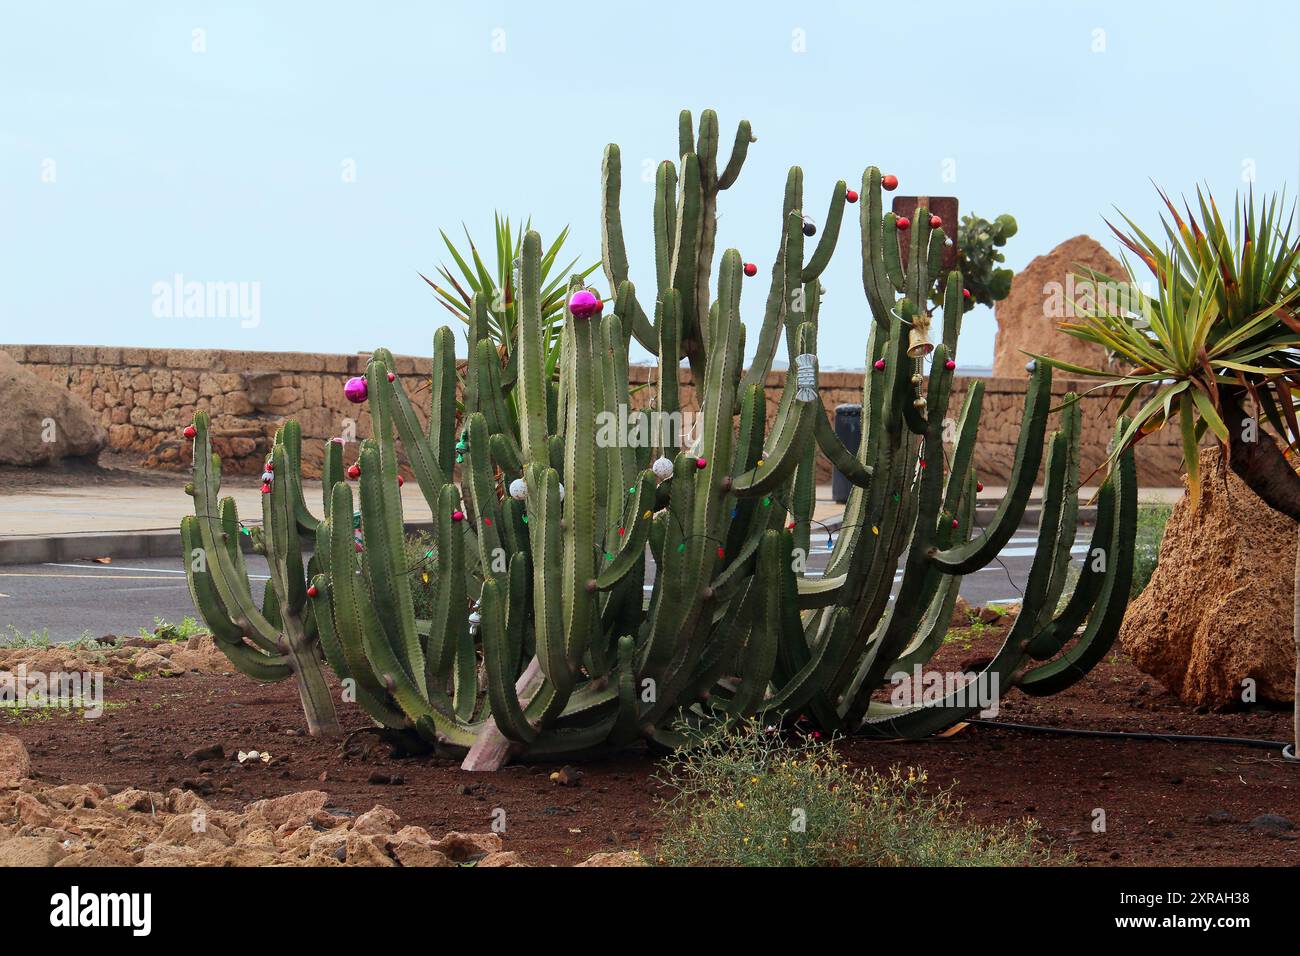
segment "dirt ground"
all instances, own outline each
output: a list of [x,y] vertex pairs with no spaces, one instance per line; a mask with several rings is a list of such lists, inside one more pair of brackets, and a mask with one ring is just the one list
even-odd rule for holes
[[[303,736],[300,705],[291,683],[261,686],[239,675],[188,673],[183,676],[119,678],[105,683],[107,711],[94,721],[54,711],[47,716],[0,714],[0,730],[18,735],[29,749],[35,772],[50,783],[103,783],[112,790],[124,787],[193,789],[217,809],[306,789],[326,789],[334,806],[360,813],[379,803],[432,832],[486,830],[497,807],[506,812],[505,844],[535,865],[574,863],[600,851],[638,848],[652,861],[657,833],[655,762],[642,752],[584,765],[578,786],[562,786],[548,779],[561,763],[513,766],[492,775],[462,772],[457,761],[433,757],[395,758],[368,734],[353,736],[347,749]],[[1265,813],[1300,821],[1300,769],[1280,762],[1273,751],[1214,745],[1046,736],[971,726],[947,738],[919,743],[842,742],[841,748],[855,766],[882,768],[897,764],[924,767],[935,786],[951,786],[973,820],[989,823],[1034,816],[1055,848],[1072,851],[1083,865],[1300,865],[1300,833],[1252,822]],[[1116,652],[1077,686],[1055,697],[1035,699],[1012,693],[998,719],[1060,727],[1288,739],[1291,714],[1277,709],[1225,714],[1191,712]],[[938,667],[968,663],[994,650],[1000,627],[958,633],[941,652]],[[236,761],[238,750],[270,751],[271,763]],[[343,718],[349,730],[369,725],[361,711],[349,707]],[[219,744],[225,757],[197,760],[186,755]],[[1093,830],[1104,811],[1104,833]]]

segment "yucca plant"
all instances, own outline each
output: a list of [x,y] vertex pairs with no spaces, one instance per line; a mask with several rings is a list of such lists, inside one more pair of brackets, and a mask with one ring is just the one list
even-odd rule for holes
[[[439,303],[468,327],[472,324],[474,295],[481,294],[487,303],[487,333],[504,358],[512,354],[517,336],[516,269],[521,257],[523,237],[531,228],[531,218],[514,231],[509,218],[494,212],[495,263],[490,270],[467,228],[463,225],[469,256],[462,254],[444,231],[438,230],[456,268],[441,263],[436,271],[445,284],[440,284],[421,273],[421,277],[433,289]],[[541,264],[542,300],[542,323],[552,369],[558,358],[567,280],[578,261],[578,256],[557,268],[556,264],[570,231],[566,225],[545,250]],[[585,278],[599,267],[598,261],[585,268],[580,274]]]
[[1228,450],[1231,467],[1260,497],[1281,513],[1300,519],[1300,480],[1275,442],[1254,441],[1256,418],[1243,413],[1248,398],[1290,450],[1300,439],[1293,392],[1300,384],[1300,318],[1295,314],[1300,246],[1292,236],[1292,210],[1283,214],[1283,198],[1274,195],[1258,208],[1252,194],[1235,202],[1230,227],[1209,195],[1198,190],[1199,218],[1187,207],[1185,220],[1167,196],[1160,194],[1173,220],[1160,220],[1168,243],[1157,242],[1124,216],[1131,233],[1110,227],[1154,277],[1154,296],[1141,290],[1141,277],[1125,256],[1125,279],[1085,270],[1080,276],[1085,282],[1075,316],[1058,324],[1061,331],[1109,350],[1112,368],[1090,368],[1042,356],[1034,356],[1067,372],[1106,379],[1098,388],[1118,387],[1125,391],[1120,413],[1141,402],[1122,436],[1123,448],[1177,420],[1182,434],[1191,496],[1199,497],[1196,447],[1208,428]]
[[[1039,356],[1035,357],[1068,372],[1106,379],[1098,388],[1117,387],[1125,392],[1118,414],[1139,405],[1112,452],[1116,454],[1176,420],[1180,428],[1191,503],[1199,503],[1198,445],[1208,429],[1225,451],[1228,465],[1270,508],[1300,521],[1300,477],[1290,461],[1300,440],[1295,394],[1300,386],[1300,340],[1300,242],[1293,235],[1295,206],[1276,193],[1258,205],[1252,192],[1235,200],[1229,225],[1209,193],[1197,190],[1198,214],[1185,202],[1185,218],[1163,192],[1159,193],[1171,218],[1161,217],[1163,238],[1152,238],[1124,215],[1129,232],[1108,226],[1154,278],[1154,296],[1139,290],[1140,276],[1125,256],[1126,280],[1090,271],[1080,277],[1088,281],[1076,316],[1059,324],[1060,330],[1108,349],[1113,367],[1099,370]],[[1295,621],[1298,656],[1300,652],[1300,604]],[[1300,745],[1300,711],[1296,712],[1296,739]],[[1261,431],[1261,419],[1278,440]]]

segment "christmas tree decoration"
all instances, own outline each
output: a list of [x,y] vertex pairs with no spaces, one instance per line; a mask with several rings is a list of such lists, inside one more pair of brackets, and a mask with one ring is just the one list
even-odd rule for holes
[[652,463],[651,469],[653,474],[661,481],[667,480],[673,476],[674,469],[674,465],[671,459],[661,456]]
[[895,221],[895,228],[900,232],[909,230],[911,224],[909,218],[905,217],[897,217]]
[[346,399],[351,403],[358,404],[366,401],[368,397],[368,384],[366,378],[362,376],[355,376],[347,380],[344,387],[344,394]]
[[577,319],[589,319],[599,314],[603,308],[603,304],[599,297],[589,290],[581,289],[570,295],[568,306],[569,312]]
[[184,429],[183,434],[186,439],[193,439],[196,434],[196,430],[193,425],[189,425]]
[[898,178],[892,174],[885,174],[881,179],[881,185],[884,190],[888,191],[892,191],[896,189],[899,183]]
[[747,277],[754,277],[758,271],[757,265],[751,262],[745,264],[743,269],[744,273]]
[[511,497],[517,501],[524,501],[527,494],[527,487],[525,481],[521,478],[516,478],[510,482],[508,490]]
[[845,198],[847,202],[852,204],[858,202],[859,194],[854,190],[850,189],[846,191]]

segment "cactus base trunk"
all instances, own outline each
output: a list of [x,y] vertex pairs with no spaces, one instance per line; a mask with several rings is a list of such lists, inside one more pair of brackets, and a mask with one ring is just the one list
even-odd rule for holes
[[321,660],[311,647],[301,647],[295,650],[292,646],[286,656],[296,681],[309,733],[312,737],[329,738],[342,736],[343,730],[338,719],[333,697],[326,681]]

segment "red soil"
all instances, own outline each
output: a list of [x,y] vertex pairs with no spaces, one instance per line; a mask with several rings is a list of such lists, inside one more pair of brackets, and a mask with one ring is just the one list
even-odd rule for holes
[[[379,803],[434,833],[488,830],[495,807],[506,810],[506,846],[534,865],[575,863],[600,850],[639,848],[653,860],[656,835],[654,761],[641,752],[586,765],[578,786],[561,786],[548,778],[561,764],[515,766],[490,775],[462,772],[457,761],[433,757],[395,758],[369,734],[354,736],[347,750],[303,736],[299,701],[290,683],[262,687],[241,676],[190,673],[182,677],[107,682],[108,711],[95,721],[60,714],[23,721],[16,714],[0,715],[0,731],[17,734],[29,748],[35,773],[53,783],[101,782],[113,790],[130,786],[164,790],[175,785],[196,788],[210,804],[225,809],[300,789],[325,789],[336,807],[362,812]],[[1028,816],[1037,818],[1053,846],[1073,851],[1081,863],[1095,865],[1297,865],[1300,845],[1295,832],[1271,833],[1249,824],[1262,813],[1280,814],[1300,823],[1300,768],[1280,762],[1275,752],[1226,746],[1042,736],[970,726],[947,738],[918,743],[842,742],[842,750],[854,765],[883,768],[897,763],[925,768],[933,785],[952,786],[975,821],[990,823]],[[1194,714],[1130,665],[1120,651],[1068,692],[1043,700],[1012,693],[998,719],[1063,727],[1288,739],[1290,714],[1282,711]],[[998,634],[992,630],[969,643],[951,639],[939,664],[955,665],[991,652]],[[233,757],[239,749],[270,751],[273,762],[239,764]],[[215,744],[223,745],[226,759],[194,761],[185,754]],[[368,726],[365,716],[353,708],[343,718],[352,730]],[[1094,810],[1105,810],[1106,831],[1093,833]]]

